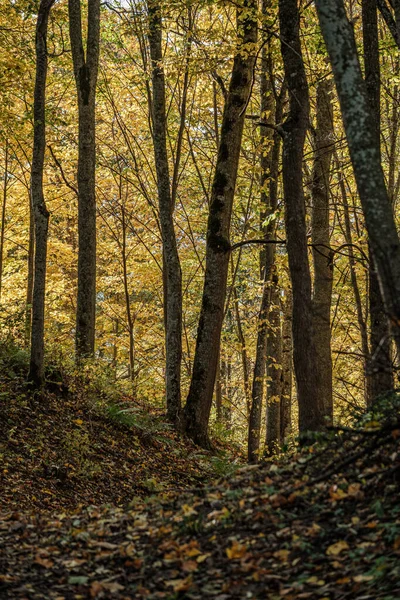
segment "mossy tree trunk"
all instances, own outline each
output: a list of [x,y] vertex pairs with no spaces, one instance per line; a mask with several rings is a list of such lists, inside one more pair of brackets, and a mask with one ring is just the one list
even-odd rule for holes
[[389,196],[386,189],[385,181],[380,159],[380,151],[373,114],[369,104],[365,82],[362,75],[352,26],[348,20],[342,0],[316,0],[316,4],[321,28],[329,54],[334,76],[353,168],[365,219],[371,249],[376,266],[387,315],[391,322],[398,352],[400,351],[400,245]]
[[234,61],[228,94],[224,109],[220,134],[220,140],[211,196],[207,232],[206,255],[206,269],[192,375],[189,392],[184,411],[184,421],[186,434],[198,444],[204,447],[209,447],[208,427],[218,360],[225,301],[230,250],[230,223],[238,168],[245,113],[250,95],[255,60],[257,36],[257,3],[253,0],[244,0],[238,8],[237,18],[240,41]]

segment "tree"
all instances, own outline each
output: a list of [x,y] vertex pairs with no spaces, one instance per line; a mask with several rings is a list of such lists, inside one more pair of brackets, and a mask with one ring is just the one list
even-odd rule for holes
[[313,316],[314,337],[316,356],[316,367],[319,372],[319,390],[323,403],[323,413],[328,422],[332,422],[333,414],[332,379],[331,328],[331,317],[330,319],[333,280],[333,253],[330,247],[329,206],[329,198],[330,166],[334,147],[333,142],[333,109],[331,99],[332,81],[324,79],[317,86],[317,100],[314,163],[312,181],[312,244],[314,271],[312,306]]
[[380,160],[380,149],[373,117],[368,100],[366,88],[362,75],[352,27],[347,17],[342,0],[317,0],[316,4],[321,28],[329,55],[335,79],[348,144],[373,256],[377,269],[386,311],[392,327],[398,352],[400,351],[400,244],[386,187]]
[[86,52],[83,45],[81,10],[81,0],[69,0],[69,25],[72,55],[78,102],[79,127],[78,144],[78,168],[77,172],[78,194],[78,229],[79,243],[78,266],[78,291],[76,315],[76,358],[89,357],[94,355],[96,307],[96,204],[95,181],[96,150],[95,139],[95,107],[99,54],[100,18],[100,0],[88,0]]
[[[273,116],[276,125],[281,124],[286,87],[284,83],[279,92],[275,87],[275,83],[270,73],[271,54],[266,43],[262,49],[260,92],[261,119],[260,124],[261,147],[260,160],[261,217],[263,234],[266,241],[274,239],[277,227],[278,185],[281,141],[281,135],[269,127],[265,121]],[[257,343],[253,375],[251,408],[249,417],[248,438],[248,462],[254,462],[258,460],[259,455],[261,420],[264,389],[264,380],[268,362],[278,362],[271,352],[267,342],[270,328],[269,317],[269,311],[271,304],[271,296],[276,295],[275,284],[270,281],[274,269],[276,249],[275,244],[266,244],[260,253],[261,276],[263,280],[263,290],[258,320]],[[279,376],[278,370],[272,369],[270,376],[274,379]],[[270,2],[266,2],[262,12],[266,14]],[[278,415],[277,410],[269,416]],[[274,389],[279,387],[273,384]],[[274,339],[273,335],[269,338]]]
[[203,447],[209,447],[208,426],[219,354],[220,339],[224,310],[230,250],[229,238],[231,217],[237,174],[245,113],[249,100],[251,89],[257,38],[257,3],[253,0],[245,0],[238,10],[237,23],[240,42],[234,61],[229,88],[223,114],[218,153],[213,182],[207,229],[206,267],[202,300],[192,375],[188,396],[184,411],[184,425],[187,435]]
[[311,431],[321,429],[324,424],[322,401],[319,385],[318,371],[316,367],[317,357],[315,346],[311,288],[311,276],[309,267],[304,195],[302,175],[305,137],[309,124],[309,102],[308,87],[302,55],[299,33],[300,20],[297,0],[279,0],[279,13],[281,37],[281,49],[289,96],[289,113],[283,125],[283,149],[282,172],[285,207],[285,219],[289,265],[293,297],[293,354],[299,410],[299,432]]
[[[368,364],[367,368],[370,382],[371,384],[367,398],[367,402],[370,406],[374,399],[382,393],[393,388],[393,373],[391,357],[391,341],[388,321],[386,316],[373,257],[372,251],[370,249],[369,290],[370,337]],[[380,151],[380,135],[381,131],[380,122],[381,117],[380,104],[380,74],[378,25],[376,0],[362,0],[363,49],[365,73],[365,80],[370,109],[374,117],[375,132],[377,139],[377,146]]]
[[46,123],[45,119],[46,107],[46,84],[48,63],[47,44],[48,18],[55,0],[41,0],[37,18],[35,43],[36,53],[36,73],[33,110],[34,116],[34,135],[31,174],[31,186],[32,204],[34,215],[35,241],[34,268],[34,279],[32,305],[32,319],[30,361],[28,380],[36,387],[40,387],[44,380],[44,325],[47,245],[49,214],[45,202],[43,188],[43,174],[46,143]]
[[[174,422],[178,421],[181,409],[181,392],[180,388],[182,349],[182,276],[173,220],[174,204],[171,191],[167,147],[167,132],[164,70],[162,64],[163,59],[162,46],[162,25],[161,8],[160,3],[156,0],[148,2],[149,20],[149,41],[152,66],[152,115],[154,151],[157,180],[160,219],[163,249],[164,309],[164,315],[166,346],[166,389],[167,413],[170,420]],[[177,169],[175,165],[173,183],[173,191],[177,186]]]

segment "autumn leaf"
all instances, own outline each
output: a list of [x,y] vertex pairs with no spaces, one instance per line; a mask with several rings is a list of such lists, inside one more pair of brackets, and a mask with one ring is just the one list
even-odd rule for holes
[[341,540],[331,545],[327,548],[326,553],[329,556],[337,556],[343,551],[349,549],[349,545],[348,544],[345,540]]
[[229,548],[226,548],[226,553],[227,557],[231,560],[241,558],[245,555],[247,551],[247,547],[245,544],[241,544],[235,540],[234,540]]

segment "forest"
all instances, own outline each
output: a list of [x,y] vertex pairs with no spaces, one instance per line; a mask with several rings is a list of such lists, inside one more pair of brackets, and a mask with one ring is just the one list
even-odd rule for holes
[[0,0],[0,597],[12,599],[244,599],[395,600],[400,597],[400,237],[400,0]]

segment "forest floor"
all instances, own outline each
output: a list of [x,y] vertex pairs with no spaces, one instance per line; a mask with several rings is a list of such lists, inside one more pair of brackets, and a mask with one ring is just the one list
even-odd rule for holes
[[209,598],[217,600],[241,599],[396,600],[400,597],[400,403],[397,396],[387,400],[378,413],[361,419],[353,429],[336,431],[316,445],[260,465],[240,468],[232,477],[216,480],[211,459],[161,425],[149,430],[132,423],[128,424],[94,409],[81,395],[47,391],[41,398],[32,398],[25,390],[22,379],[8,377],[0,382],[0,599],[140,599],[195,600]]

